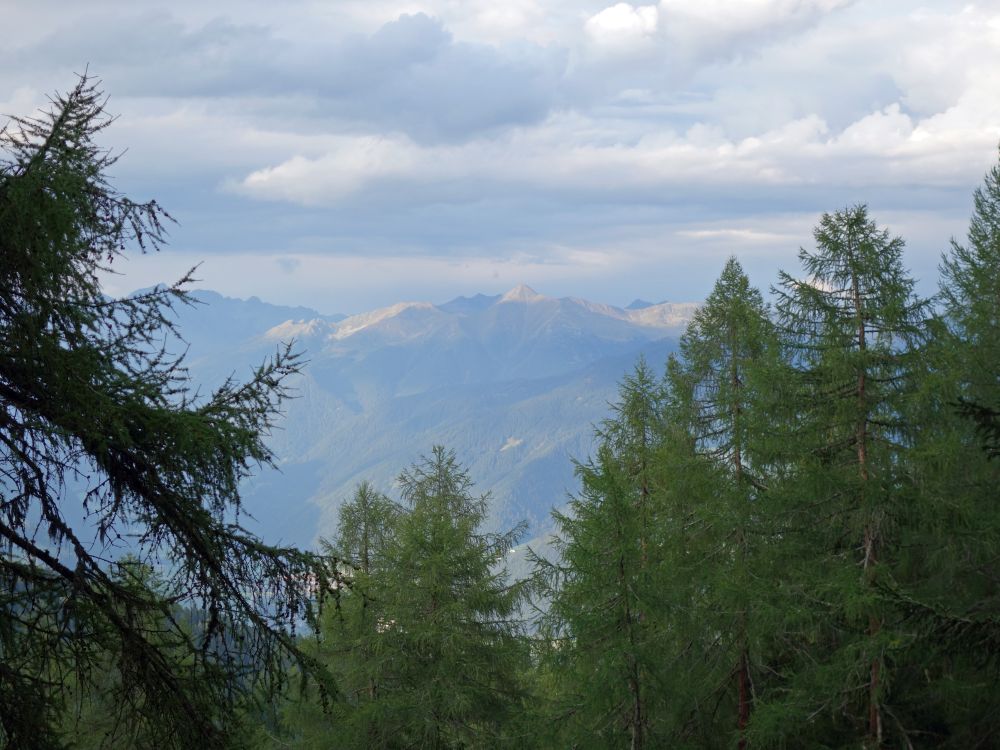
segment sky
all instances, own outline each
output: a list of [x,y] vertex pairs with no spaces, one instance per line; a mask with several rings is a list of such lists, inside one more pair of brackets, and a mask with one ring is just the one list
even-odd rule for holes
[[689,301],[704,299],[730,254],[739,258],[755,283],[766,290],[780,269],[797,273],[799,247],[813,248],[812,230],[822,213],[866,202],[874,219],[907,241],[906,260],[923,293],[934,292],[940,254],[966,233],[973,191],[996,160],[1000,135],[1000,1],[972,3],[908,0],[663,0],[649,5],[586,0],[198,0],[144,1],[0,0],[6,33],[0,47],[0,113],[28,115],[85,70],[100,78],[116,121],[103,138],[121,156],[112,179],[131,199],[157,199],[176,220],[164,251],[119,262],[106,287],[115,294],[173,279],[198,263],[199,287],[332,313],[354,313],[404,300],[444,301],[459,295],[496,294],[524,282],[542,293],[624,305],[633,299]]

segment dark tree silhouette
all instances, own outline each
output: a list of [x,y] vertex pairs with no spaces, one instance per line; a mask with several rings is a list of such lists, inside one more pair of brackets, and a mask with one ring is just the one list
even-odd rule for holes
[[[286,346],[242,384],[231,380],[203,398],[191,389],[181,356],[171,356],[172,306],[186,303],[190,272],[176,284],[118,300],[103,295],[98,278],[129,248],[158,250],[169,218],[155,202],[137,203],[115,191],[107,175],[117,158],[94,141],[112,122],[96,82],[85,74],[70,93],[54,97],[47,112],[28,118],[12,118],[0,133],[0,386],[0,744],[10,747],[59,747],[68,683],[86,689],[110,660],[134,700],[120,708],[120,721],[142,720],[162,728],[154,739],[160,747],[223,746],[232,738],[233,703],[260,685],[279,682],[289,659],[303,661],[289,629],[307,613],[312,593],[326,579],[321,559],[297,551],[265,545],[240,525],[239,481],[273,460],[264,440],[300,361]],[[127,585],[108,572],[111,561],[128,551],[143,562],[160,560],[166,597],[134,581]],[[197,628],[182,627],[173,616],[177,603],[201,611]]]

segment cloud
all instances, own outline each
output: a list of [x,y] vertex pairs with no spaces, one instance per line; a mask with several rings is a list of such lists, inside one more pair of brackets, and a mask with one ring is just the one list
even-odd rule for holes
[[996,91],[1000,75],[1000,22],[994,5],[992,12],[987,4],[967,4],[957,13],[940,12],[927,7],[912,11],[908,17],[905,43],[892,52],[886,66],[904,94],[903,99],[907,109],[926,115],[943,111],[956,104],[958,99],[971,89],[983,92]]
[[758,243],[771,243],[795,241],[795,236],[771,231],[763,231],[747,228],[719,228],[713,229],[681,230],[676,233],[678,237],[700,240],[720,240],[729,243],[741,244]]
[[831,13],[851,4],[852,0],[703,0],[695,3],[684,0],[660,0],[659,7],[665,43],[687,61],[696,62],[737,57],[793,33],[815,24]]
[[649,41],[658,29],[659,14],[656,5],[640,6],[633,6],[627,3],[622,2],[605,9],[589,18],[585,25],[585,31],[592,40],[599,45],[612,48],[626,48]]
[[[243,282],[320,295],[318,280],[359,295],[376,288],[402,290],[407,282],[455,292],[488,291],[489,278],[499,277],[498,291],[526,279],[537,266],[582,286],[606,283],[634,286],[621,294],[661,299],[655,284],[701,277],[696,264],[736,249],[773,264],[781,249],[805,243],[818,212],[870,201],[875,216],[914,212],[903,226],[914,228],[931,273],[948,234],[962,235],[972,189],[995,160],[1000,121],[1000,19],[995,4],[881,0],[878,4],[842,0],[290,0],[291,7],[252,1],[155,0],[123,11],[118,0],[94,0],[85,7],[44,0],[11,8],[11,28],[24,29],[0,50],[0,111],[30,113],[88,61],[111,93],[111,111],[122,116],[107,134],[107,146],[129,150],[115,168],[121,189],[138,198],[157,197],[180,220],[171,241],[194,259],[261,256]],[[354,273],[367,257],[378,272],[360,272],[358,290],[345,289],[335,273]],[[350,258],[352,265],[317,266],[277,259],[316,257]],[[794,229],[783,223],[789,214],[799,221]]]
[[292,41],[266,27],[214,18],[191,27],[167,12],[155,10],[108,19],[103,17],[66,25],[25,48],[0,55],[0,67],[23,68],[31,59],[51,69],[67,70],[90,62],[90,68],[115,85],[116,96],[236,99],[260,113],[261,109],[285,113],[289,97],[299,96],[297,120],[312,119],[312,128],[339,123],[339,127],[401,132],[420,142],[459,141],[480,133],[539,122],[556,106],[560,81],[566,70],[566,56],[562,51],[525,43],[499,46],[457,41],[440,21],[422,13],[404,14],[380,26],[372,34],[354,33]]
[[[603,9],[587,18],[582,27],[593,57],[583,65],[588,76],[617,72],[622,78],[637,74],[644,77],[655,70],[660,78],[675,85],[687,80],[703,66],[742,58],[823,21],[830,13],[848,6],[853,0],[699,0],[660,0],[658,4],[637,5],[621,2]],[[645,69],[614,68],[614,58],[637,58],[643,60]]]
[[587,121],[569,116],[551,118],[544,126],[505,140],[425,147],[403,138],[372,141],[363,138],[345,139],[336,150],[314,160],[296,156],[280,164],[248,175],[234,188],[254,197],[311,204],[336,204],[352,194],[370,189],[385,192],[390,182],[422,183],[426,190],[410,199],[440,202],[442,195],[433,185],[464,183],[463,200],[480,198],[501,186],[515,186],[587,200],[588,193],[601,202],[616,190],[628,198],[647,200],[661,189],[688,190],[702,188],[794,188],[800,186],[908,187],[917,182],[924,186],[956,187],[974,182],[988,162],[992,146],[1000,136],[1000,117],[995,125],[978,124],[973,134],[961,125],[962,118],[946,114],[916,121],[895,104],[867,115],[837,133],[817,115],[800,118],[751,136],[733,140],[720,129],[698,124],[685,131],[644,134],[631,143],[603,143],[586,130]]
[[361,136],[356,137],[337,137],[335,148],[317,159],[296,156],[275,166],[254,171],[238,182],[230,182],[227,187],[233,191],[274,200],[284,200],[309,206],[334,203],[374,182],[390,178],[410,177],[420,167],[419,150],[404,140]]
[[541,122],[556,104],[558,85],[565,71],[566,59],[561,53],[531,45],[503,48],[455,41],[439,22],[424,15],[405,16],[383,27],[369,39],[355,41],[343,53],[357,73],[351,76],[333,66],[329,90],[336,100],[336,113],[405,133],[418,142],[460,141],[473,135]]

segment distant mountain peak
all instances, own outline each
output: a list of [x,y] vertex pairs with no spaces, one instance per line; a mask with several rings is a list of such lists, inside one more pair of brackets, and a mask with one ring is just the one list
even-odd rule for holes
[[315,318],[308,320],[288,320],[269,329],[263,335],[264,340],[279,341],[288,341],[315,337],[329,334],[334,325],[322,319]]
[[543,295],[538,294],[535,290],[523,283],[522,283],[510,290],[501,297],[500,302],[530,302],[545,299]]
[[665,302],[638,309],[631,309],[626,311],[627,319],[638,325],[655,327],[683,329],[691,320],[700,305],[696,303],[675,303]]
[[484,310],[500,301],[501,295],[494,295],[490,296],[479,293],[471,297],[460,296],[438,306],[438,308],[446,312],[455,313],[471,313]]
[[388,319],[395,317],[406,311],[415,309],[422,310],[431,310],[435,307],[429,302],[401,302],[388,307],[377,309],[369,312],[351,316],[338,323],[332,337],[336,339],[344,339]]
[[637,298],[634,300],[625,307],[626,310],[636,310],[643,309],[654,306],[654,303],[644,300],[640,298]]

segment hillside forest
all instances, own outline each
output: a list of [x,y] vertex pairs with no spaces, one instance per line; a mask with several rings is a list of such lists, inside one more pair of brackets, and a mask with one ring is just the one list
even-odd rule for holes
[[[525,527],[497,531],[487,526],[490,500],[448,447],[431,446],[386,489],[363,482],[341,510],[337,532],[316,552],[267,545],[241,525],[239,482],[274,461],[266,442],[302,361],[285,345],[247,379],[201,394],[163,342],[191,279],[120,300],[103,296],[98,275],[129,248],[157,252],[170,218],[155,202],[138,203],[116,192],[107,175],[116,157],[94,144],[109,123],[97,85],[86,77],[37,118],[15,118],[4,131],[0,191],[0,742],[11,748],[989,748],[1000,742],[1000,164],[977,189],[968,236],[943,250],[938,294],[921,299],[903,262],[905,244],[858,204],[822,215],[794,270],[778,273],[767,295],[752,286],[736,258],[729,260],[667,363],[640,361],[623,378],[609,417],[596,428],[596,450],[576,463],[577,489],[556,518],[552,552],[533,554],[531,576],[513,581],[503,565]],[[65,508],[80,497],[88,515],[85,529],[69,524]]]

